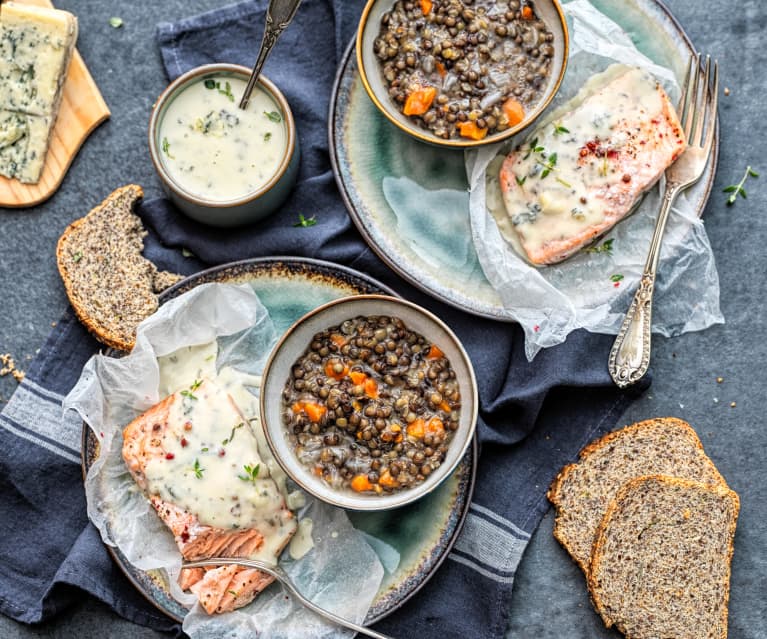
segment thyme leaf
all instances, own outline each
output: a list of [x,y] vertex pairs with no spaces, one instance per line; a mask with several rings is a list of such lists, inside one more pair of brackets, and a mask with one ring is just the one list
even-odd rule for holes
[[282,121],[282,117],[281,116],[278,112],[274,111],[269,112],[263,111],[264,115],[271,121],[277,123],[281,122]]
[[737,197],[740,196],[745,199],[748,197],[744,185],[749,177],[758,178],[759,174],[749,165],[746,170],[742,178],[738,184],[727,186],[722,192],[730,194],[726,201],[728,206],[732,205],[737,201]]
[[601,253],[612,254],[612,246],[615,238],[611,238],[604,241],[601,245],[589,247],[584,252],[597,254]]
[[246,475],[237,475],[241,480],[254,483],[258,476],[260,469],[260,464],[257,464],[253,466],[248,465],[244,465],[244,468]]
[[203,478],[203,474],[205,469],[201,467],[201,466],[198,459],[195,459],[193,470],[196,477],[196,478],[201,479]]
[[314,216],[307,218],[302,214],[299,214],[299,221],[292,226],[297,227],[310,227],[316,225],[317,221]]
[[198,398],[189,390],[185,389],[180,391],[180,394],[183,396],[193,400],[197,400]]
[[610,280],[615,283],[619,282],[624,279],[624,275],[620,274],[614,274],[610,276]]
[[555,124],[553,125],[554,129],[554,134],[555,136],[566,133],[570,133],[569,129],[568,129],[560,124]]
[[168,137],[164,137],[162,141],[162,150],[166,155],[169,159],[175,159],[175,156],[171,154],[169,150],[170,146],[170,144],[167,138]]
[[222,445],[227,445],[227,444],[232,442],[234,438],[236,430],[244,426],[244,425],[243,421],[232,428],[231,432],[229,437],[223,440],[222,441]]

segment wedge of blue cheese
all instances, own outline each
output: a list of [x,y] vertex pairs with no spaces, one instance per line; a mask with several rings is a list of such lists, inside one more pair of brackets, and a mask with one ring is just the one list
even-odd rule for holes
[[36,183],[41,175],[52,129],[60,106],[63,85],[75,45],[77,34],[77,20],[70,12],[9,2],[3,4],[0,14],[0,174],[27,183]]

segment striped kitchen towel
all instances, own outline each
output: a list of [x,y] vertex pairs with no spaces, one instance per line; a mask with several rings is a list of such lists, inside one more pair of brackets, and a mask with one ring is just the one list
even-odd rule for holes
[[[478,434],[481,450],[474,496],[463,531],[448,558],[432,579],[400,609],[377,626],[392,636],[428,639],[500,637],[504,634],[515,572],[532,533],[548,507],[544,493],[556,473],[590,438],[613,427],[630,398],[615,389],[605,368],[611,337],[575,331],[564,344],[541,352],[532,363],[526,361],[523,335],[519,327],[469,315],[431,299],[402,281],[371,253],[352,224],[336,188],[329,160],[327,114],[334,73],[364,4],[361,0],[306,0],[267,64],[265,73],[280,86],[294,108],[303,153],[299,182],[283,212],[254,227],[232,231],[212,230],[181,217],[165,199],[146,202],[139,213],[153,232],[147,239],[145,254],[163,269],[187,272],[199,266],[264,255],[297,255],[330,260],[366,272],[444,319],[464,343],[477,373],[481,407]],[[22,621],[36,623],[60,612],[83,590],[102,600],[122,616],[153,628],[178,632],[178,628],[148,605],[114,566],[86,517],[80,464],[80,422],[71,415],[61,416],[61,402],[76,380],[84,363],[99,347],[69,311],[56,327],[0,418],[0,612]],[[158,31],[162,59],[171,78],[196,65],[214,60],[252,64],[252,44],[263,27],[265,1],[241,3],[171,25],[161,25]],[[288,221],[298,212],[316,216],[318,224],[298,234]],[[201,260],[182,258],[182,246]]]

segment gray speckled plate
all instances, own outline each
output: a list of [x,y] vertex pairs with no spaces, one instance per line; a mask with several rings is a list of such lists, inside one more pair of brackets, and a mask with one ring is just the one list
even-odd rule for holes
[[[455,472],[435,491],[412,505],[394,511],[373,513],[348,513],[356,527],[393,546],[400,552],[400,563],[394,574],[387,573],[366,619],[367,624],[374,623],[395,610],[416,592],[434,573],[448,554],[459,532],[469,505],[473,488],[477,457],[476,439]],[[343,296],[373,293],[396,294],[382,284],[356,271],[330,263],[298,258],[264,258],[244,261],[212,268],[185,279],[162,294],[160,302],[165,302],[198,285],[207,282],[249,282],[269,312],[279,332],[284,331],[297,319],[317,306]],[[118,565],[138,590],[157,608],[180,622],[187,610],[170,596],[164,574],[154,571],[141,571],[132,566],[117,548],[108,547]],[[85,424],[83,430],[83,469],[84,475],[98,456],[98,441]],[[113,513],[114,521],[119,521],[119,513]]]
[[[331,156],[338,185],[352,218],[365,239],[382,260],[411,283],[434,297],[465,311],[498,320],[511,321],[512,317],[484,275],[472,243],[468,211],[468,185],[464,168],[463,152],[440,149],[418,142],[401,132],[382,116],[366,94],[357,69],[352,43],[339,68],[331,103],[329,130]],[[657,63],[672,69],[680,80],[684,77],[687,63],[695,48],[677,21],[658,0],[591,0],[595,7],[624,28],[641,52]],[[703,178],[686,193],[698,214],[702,214],[712,186],[718,153],[718,130],[713,153]]]

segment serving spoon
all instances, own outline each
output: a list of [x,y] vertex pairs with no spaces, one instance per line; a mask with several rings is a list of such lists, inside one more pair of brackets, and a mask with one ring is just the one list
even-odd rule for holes
[[256,84],[262,68],[273,47],[282,33],[290,23],[298,10],[301,0],[270,0],[266,13],[266,24],[258,56],[245,90],[239,104],[239,108],[243,110],[247,108],[252,92]]
[[239,565],[259,570],[272,576],[282,584],[296,599],[306,607],[322,617],[342,626],[374,639],[393,639],[392,637],[377,632],[369,628],[354,623],[320,607],[298,591],[289,576],[281,567],[257,560],[237,558],[211,558],[203,560],[182,563],[182,568],[194,568],[210,566],[231,565]]

